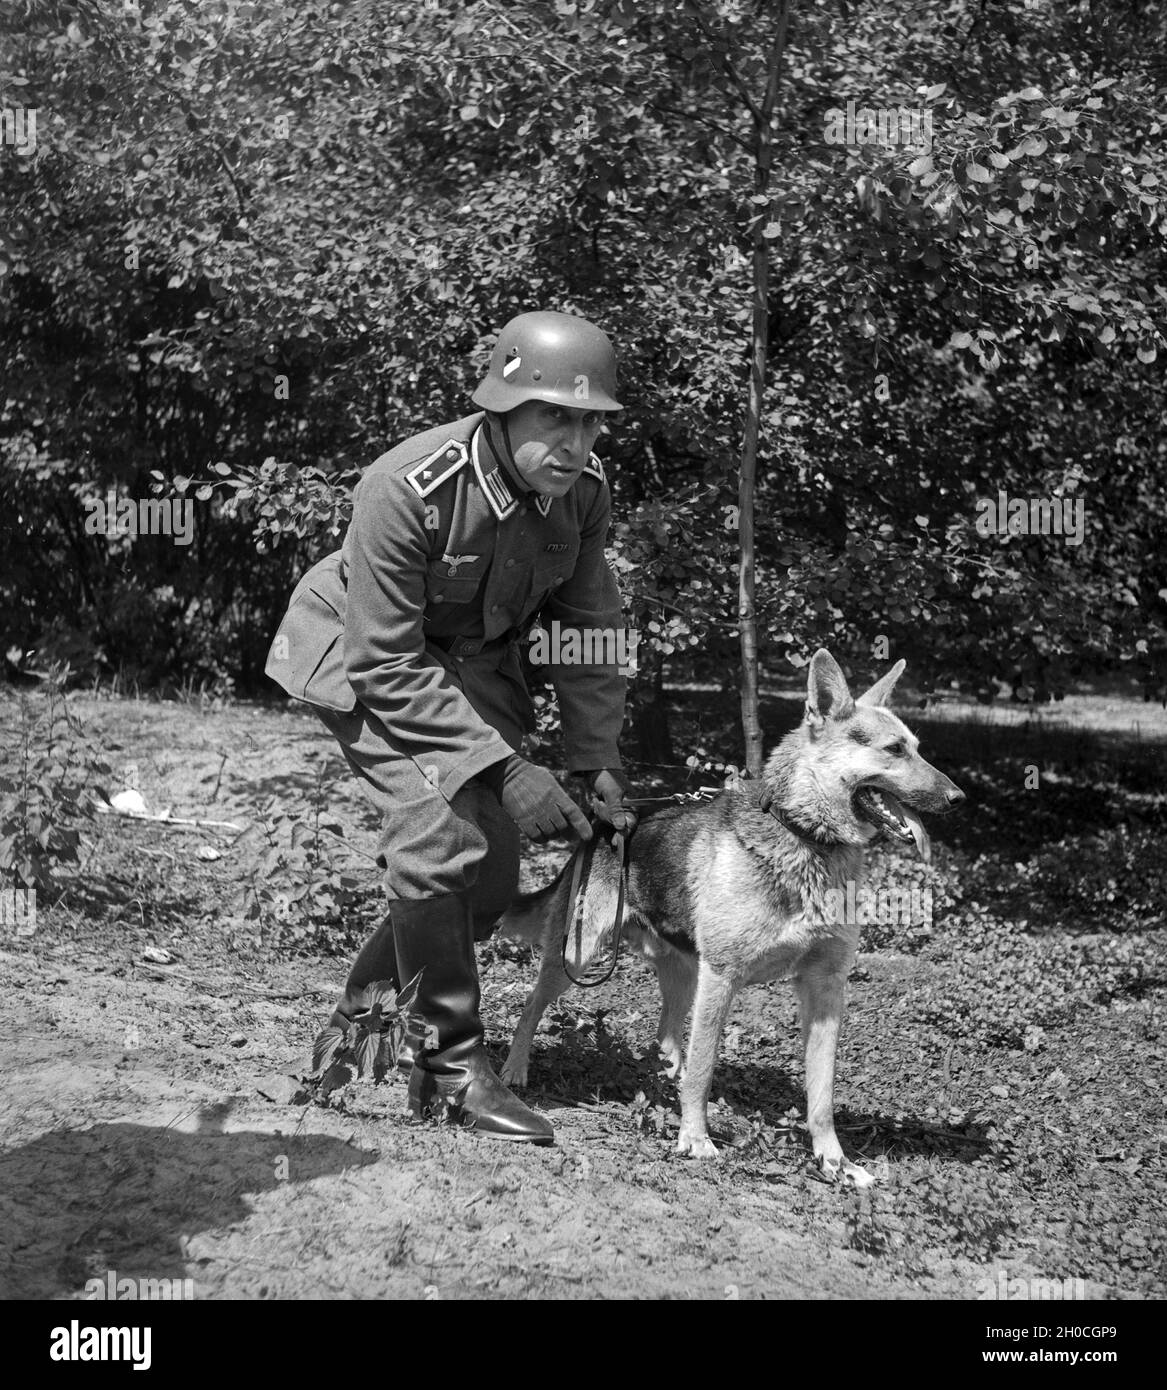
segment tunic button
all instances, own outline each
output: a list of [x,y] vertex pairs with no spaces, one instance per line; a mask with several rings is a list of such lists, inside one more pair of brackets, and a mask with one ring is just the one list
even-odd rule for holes
[[516,564],[516,560],[513,558],[509,558],[505,563],[505,568],[510,569]]
[[493,614],[499,611],[499,604],[495,604],[491,606],[490,611]]
[[442,603],[444,600],[444,595],[438,593],[433,596],[433,603]]

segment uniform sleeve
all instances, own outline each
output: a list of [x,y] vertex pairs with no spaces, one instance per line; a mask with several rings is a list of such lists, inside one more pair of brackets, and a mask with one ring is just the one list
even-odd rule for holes
[[[622,767],[617,743],[624,719],[626,681],[619,671],[620,661],[585,660],[578,664],[553,664],[550,671],[559,704],[568,770],[572,772]],[[606,644],[580,642],[586,656],[621,655],[626,638],[618,586],[603,554],[610,523],[610,495],[607,483],[601,481],[581,532],[581,545],[574,573],[543,606],[548,617],[559,622],[561,634],[573,629],[593,629],[612,636]]]
[[429,549],[424,524],[424,504],[403,480],[390,472],[366,476],[358,486],[345,552],[348,569],[344,651],[346,677],[360,701],[384,723],[395,742],[449,801],[470,778],[515,751],[477,714],[444,666],[425,649],[423,622]]

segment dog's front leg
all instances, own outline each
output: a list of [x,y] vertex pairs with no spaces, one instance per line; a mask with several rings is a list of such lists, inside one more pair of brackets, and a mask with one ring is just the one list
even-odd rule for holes
[[707,1105],[713,1072],[719,1052],[722,1033],[736,989],[735,981],[702,960],[699,965],[695,1003],[684,1078],[681,1088],[681,1122],[677,1152],[699,1158],[718,1157],[717,1151],[707,1133]]
[[846,1158],[836,1134],[834,1122],[833,1089],[837,1044],[844,1009],[846,969],[841,970],[833,963],[809,963],[800,973],[795,983],[799,998],[805,1059],[808,1123],[814,1154],[824,1174],[833,1180],[841,1176],[860,1187],[871,1185],[875,1180],[866,1171]]

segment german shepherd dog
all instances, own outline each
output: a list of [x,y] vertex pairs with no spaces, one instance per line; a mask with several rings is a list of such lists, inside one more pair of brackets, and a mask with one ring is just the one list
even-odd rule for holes
[[[832,655],[820,648],[810,663],[805,718],[771,753],[761,779],[742,783],[703,805],[671,807],[645,818],[631,838],[623,928],[628,945],[653,964],[664,1001],[657,1038],[670,1077],[680,1077],[681,1121],[677,1150],[700,1159],[718,1156],[707,1130],[707,1102],[724,1026],[734,997],[744,985],[791,977],[799,997],[805,1061],[808,1125],[815,1157],[825,1176],[867,1186],[874,1179],[845,1157],[834,1128],[833,1089],[836,1048],[844,1007],[844,985],[856,953],[860,927],[839,910],[850,881],[858,892],[865,847],[884,833],[915,845],[926,860],[931,847],[917,812],[946,812],[965,799],[954,783],[917,754],[918,740],[885,704],[906,663],[901,661],[856,700]],[[541,947],[541,972],[518,1025],[501,1078],[513,1087],[525,1086],[532,1040],[541,1014],[571,983],[563,964],[574,856],[551,885],[519,898],[501,919],[500,933]],[[578,925],[569,933],[566,958],[576,978],[613,933],[620,875],[617,856],[599,846],[586,882]],[[681,1065],[682,1030],[693,1011],[686,1063]]]

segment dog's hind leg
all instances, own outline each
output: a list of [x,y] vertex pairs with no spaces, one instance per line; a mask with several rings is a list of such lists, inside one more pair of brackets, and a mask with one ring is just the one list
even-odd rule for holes
[[[538,1023],[548,1006],[563,994],[573,981],[564,966],[564,954],[571,971],[579,973],[594,956],[607,930],[611,930],[617,905],[618,865],[613,861],[596,859],[588,884],[582,920],[569,924],[567,920],[571,903],[571,877],[568,866],[562,873],[553,893],[539,902],[541,966],[535,987],[524,1008],[500,1077],[509,1086],[520,1087],[526,1084],[530,1053]],[[564,939],[570,924],[576,926],[568,941]],[[509,914],[503,920],[504,931],[508,923]],[[528,925],[526,939],[532,939]]]
[[570,979],[563,969],[561,957],[556,950],[545,943],[539,975],[534,989],[528,999],[521,1016],[506,1060],[500,1073],[501,1080],[510,1087],[526,1086],[530,1052],[538,1024],[548,1006],[563,994],[570,984]]
[[707,1102],[724,1026],[738,983],[727,975],[714,970],[704,959],[698,966],[696,994],[685,1074],[681,1089],[681,1124],[676,1151],[700,1158],[717,1157],[717,1151],[707,1133]]
[[800,1004],[802,1035],[805,1057],[808,1125],[814,1154],[823,1173],[831,1179],[842,1177],[861,1187],[870,1186],[875,1180],[866,1171],[846,1158],[835,1131],[833,1103],[833,1087],[837,1044],[844,1008],[846,967],[840,968],[836,959],[805,962],[795,982]]

